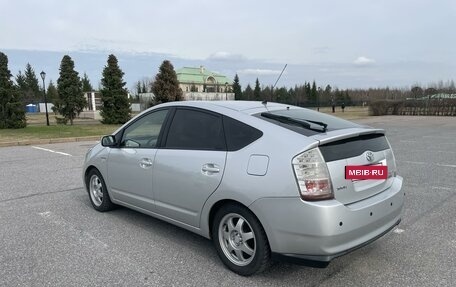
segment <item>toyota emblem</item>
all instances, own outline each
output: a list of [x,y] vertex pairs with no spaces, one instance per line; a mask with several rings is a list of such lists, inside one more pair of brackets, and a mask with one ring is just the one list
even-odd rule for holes
[[369,151],[366,153],[366,157],[367,161],[372,162],[374,161],[374,156],[373,152]]

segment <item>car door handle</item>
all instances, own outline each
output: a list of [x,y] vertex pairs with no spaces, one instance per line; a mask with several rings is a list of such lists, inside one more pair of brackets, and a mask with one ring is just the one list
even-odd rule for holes
[[220,171],[220,169],[218,165],[214,164],[204,164],[202,168],[202,173],[206,175],[210,175],[215,173],[219,173]]
[[147,169],[151,167],[153,163],[151,159],[147,158],[142,158],[139,164],[141,168],[146,169]]

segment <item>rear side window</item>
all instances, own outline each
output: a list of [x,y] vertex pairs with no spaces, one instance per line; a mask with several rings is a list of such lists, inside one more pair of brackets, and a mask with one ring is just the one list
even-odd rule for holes
[[261,131],[248,125],[241,122],[228,117],[224,117],[223,122],[226,136],[227,148],[228,151],[236,151],[243,148],[253,142],[260,138],[263,134]]
[[225,140],[223,130],[222,120],[221,116],[196,110],[184,109],[177,109],[171,124],[169,130],[165,146],[165,148],[176,149],[203,150],[226,150]]

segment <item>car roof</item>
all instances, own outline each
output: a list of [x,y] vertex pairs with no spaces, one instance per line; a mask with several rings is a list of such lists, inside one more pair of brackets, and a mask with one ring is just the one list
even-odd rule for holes
[[216,106],[230,109],[236,111],[242,112],[248,110],[259,109],[284,107],[288,106],[286,105],[272,102],[266,102],[264,105],[263,102],[257,101],[176,101],[174,102],[168,102],[162,106],[167,106],[171,105],[176,106],[190,106],[195,107],[208,108],[211,106]]

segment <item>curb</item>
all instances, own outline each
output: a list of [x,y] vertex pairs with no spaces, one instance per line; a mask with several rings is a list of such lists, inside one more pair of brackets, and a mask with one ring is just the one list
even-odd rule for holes
[[22,146],[34,145],[43,144],[66,143],[74,142],[91,141],[99,141],[101,137],[102,136],[90,136],[86,137],[78,137],[64,138],[42,139],[28,140],[22,141],[4,142],[0,142],[0,147]]

